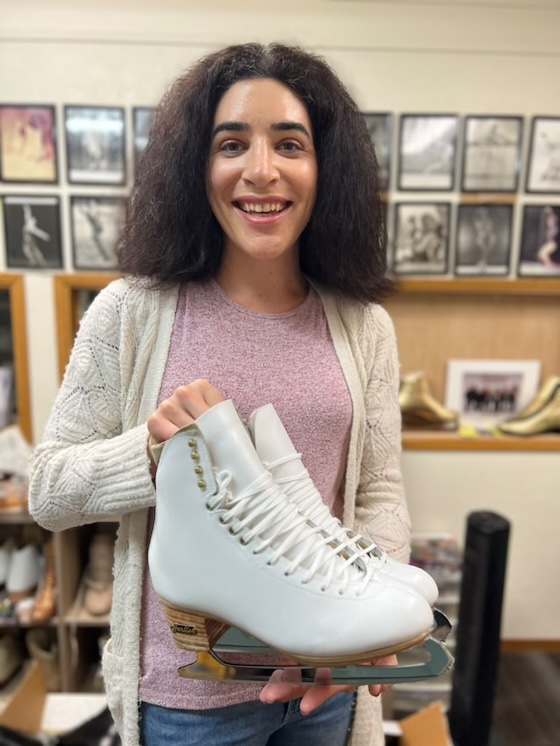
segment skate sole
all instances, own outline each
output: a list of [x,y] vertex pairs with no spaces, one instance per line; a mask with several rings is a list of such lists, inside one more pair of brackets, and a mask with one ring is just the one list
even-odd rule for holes
[[[173,637],[176,646],[181,649],[199,653],[204,652],[210,652],[219,639],[232,625],[225,620],[212,616],[205,616],[201,613],[190,610],[185,610],[158,597],[164,609]],[[345,656],[318,657],[314,656],[303,656],[275,648],[270,650],[285,656],[296,662],[309,665],[326,667],[368,662],[404,651],[421,644],[430,636],[431,629],[415,638],[398,644]],[[235,626],[244,634],[255,639],[263,645],[269,645],[240,627]]]

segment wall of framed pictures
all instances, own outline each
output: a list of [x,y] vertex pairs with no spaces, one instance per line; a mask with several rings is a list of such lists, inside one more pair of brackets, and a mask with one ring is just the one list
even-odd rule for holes
[[[500,303],[507,282],[526,300],[516,308],[515,293],[507,297],[507,335],[516,332],[511,316],[530,305],[531,333],[538,333],[534,307],[542,307],[547,343],[559,329],[553,287],[543,305],[533,284],[527,296],[525,283],[554,283],[557,271],[546,264],[546,256],[555,263],[550,246],[560,218],[560,188],[555,156],[560,152],[560,107],[550,85],[560,74],[556,36],[560,13],[552,1],[543,0],[538,7],[450,0],[444,4],[422,2],[350,3],[340,0],[285,0],[281,9],[266,8],[252,0],[188,3],[120,0],[69,5],[61,0],[25,0],[25,14],[14,0],[4,3],[0,47],[0,98],[3,134],[0,155],[0,271],[24,275],[32,430],[40,438],[58,386],[57,326],[66,320],[57,318],[53,276],[114,272],[114,245],[122,219],[122,205],[133,184],[135,163],[145,146],[151,112],[171,81],[190,63],[223,44],[251,40],[296,42],[325,56],[348,85],[366,118],[380,158],[382,187],[387,204],[391,270],[401,283],[450,282],[447,295],[463,314],[477,308],[478,283],[470,296],[455,293],[458,282],[486,283],[480,306],[487,310]],[[555,527],[560,519],[556,485],[560,482],[558,451],[441,450],[404,450],[403,463],[415,530],[462,534],[466,512],[483,507],[505,513],[516,523],[503,634],[510,639],[558,639],[552,622],[560,613],[552,578],[543,577],[540,568],[557,564]],[[414,290],[416,307],[450,309],[433,301],[436,291]],[[536,548],[529,558],[521,546]]]

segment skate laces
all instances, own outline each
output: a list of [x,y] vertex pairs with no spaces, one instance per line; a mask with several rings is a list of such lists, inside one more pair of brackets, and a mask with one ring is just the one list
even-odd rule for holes
[[280,486],[288,497],[293,500],[299,510],[313,522],[328,532],[347,547],[360,555],[366,555],[370,558],[378,559],[384,565],[387,557],[374,541],[343,526],[339,520],[331,514],[327,506],[320,497],[307,469],[303,466],[301,453],[293,453],[280,458],[272,462],[263,462],[263,467],[272,472],[276,468],[292,461],[298,461],[301,465],[301,471],[297,474],[275,478],[276,484]]
[[305,585],[318,576],[322,577],[321,590],[326,591],[332,583],[339,583],[339,595],[345,593],[351,583],[359,583],[355,595],[360,595],[367,587],[373,575],[371,564],[364,563],[356,552],[345,557],[345,546],[319,527],[312,524],[285,496],[277,486],[270,473],[265,472],[246,488],[234,495],[228,488],[232,480],[232,474],[227,470],[215,471],[219,491],[208,498],[207,508],[220,514],[219,520],[224,525],[228,525],[231,535],[238,536],[241,544],[246,545],[253,543],[252,551],[255,555],[269,550],[268,564],[273,565],[283,560],[288,562],[284,572],[287,577],[303,569],[301,581]]

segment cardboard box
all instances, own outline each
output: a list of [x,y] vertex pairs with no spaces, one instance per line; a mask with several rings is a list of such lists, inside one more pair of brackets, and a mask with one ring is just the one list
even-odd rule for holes
[[399,721],[384,722],[384,728],[387,739],[387,746],[435,746],[453,746],[443,703],[437,701],[424,709]]
[[60,735],[75,728],[99,714],[106,706],[106,698],[104,694],[72,694],[47,692],[43,675],[36,661],[30,661],[15,678],[5,698],[0,715],[0,725],[31,736],[35,736],[41,733],[51,735]]

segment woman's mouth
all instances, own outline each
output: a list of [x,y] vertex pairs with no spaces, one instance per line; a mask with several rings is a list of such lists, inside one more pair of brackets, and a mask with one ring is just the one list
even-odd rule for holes
[[291,202],[278,202],[274,201],[268,202],[258,202],[260,203],[236,201],[233,205],[246,214],[255,215],[264,215],[269,216],[281,213],[291,205]]

